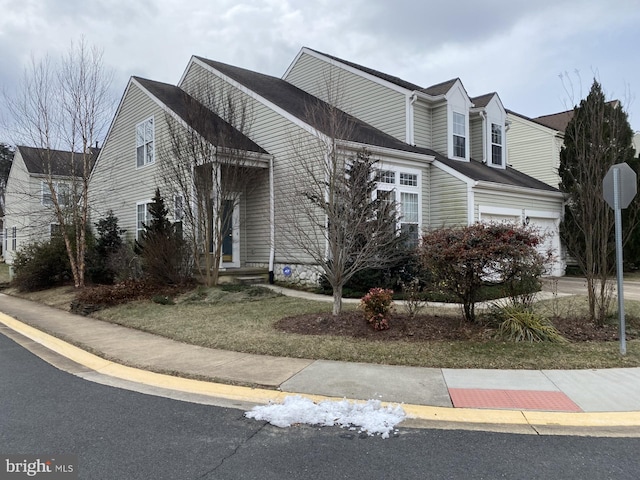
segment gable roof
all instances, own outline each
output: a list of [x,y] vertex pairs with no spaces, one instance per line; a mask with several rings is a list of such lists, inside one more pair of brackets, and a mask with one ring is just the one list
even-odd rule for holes
[[481,108],[486,107],[493,97],[497,95],[497,93],[495,92],[491,92],[483,95],[471,98],[472,103],[473,103],[475,108]]
[[[81,174],[74,175],[74,172],[82,172],[83,168],[83,154],[75,152],[56,150],[50,150],[39,148],[23,146],[18,146],[16,149],[20,154],[27,170],[30,174],[39,175],[50,175],[66,177],[81,176]],[[96,148],[91,148],[91,155],[89,161],[89,166],[92,170],[100,150]],[[51,170],[49,173],[49,166]]]
[[449,80],[436,84],[426,88],[420,89],[423,92],[428,94],[432,96],[444,95],[454,86],[456,82],[461,80],[458,78],[454,78]]
[[432,156],[436,153],[430,150],[409,145],[338,109],[333,107],[314,96],[279,78],[263,74],[200,57],[194,57],[244,86],[303,122],[330,136],[327,126],[328,122],[322,122],[327,118],[322,118],[323,112],[334,114],[338,116],[336,123],[346,126],[342,132],[336,132],[336,136],[341,140]]
[[168,84],[138,77],[131,77],[140,85],[156,98],[205,139],[213,145],[239,149],[264,154],[269,153],[216,114],[178,87]]
[[534,118],[533,120],[541,124],[558,131],[563,132],[565,131],[568,124],[574,115],[574,111],[572,110],[541,116]]
[[411,82],[409,82],[398,77],[345,60],[332,55],[328,54],[306,47],[305,49],[326,57],[349,66],[353,68],[411,91],[418,91],[433,96],[445,95],[453,86],[459,78],[451,79],[425,88]]
[[306,47],[305,49],[339,62],[361,71],[409,90],[423,90],[420,86],[404,80],[398,77],[394,76],[345,60],[332,55],[328,54]]
[[[474,181],[483,181],[514,186],[559,192],[556,188],[550,186],[512,168],[497,169],[476,161],[465,162],[449,159],[433,150],[407,144],[338,109],[332,109],[338,116],[352,128],[348,128],[349,134],[344,140],[403,151],[427,155],[432,157]],[[309,105],[328,106],[324,102],[282,79],[270,76],[196,56],[195,58],[256,93],[302,121],[322,131],[323,125],[309,113]],[[459,79],[455,80],[450,81],[452,86]]]

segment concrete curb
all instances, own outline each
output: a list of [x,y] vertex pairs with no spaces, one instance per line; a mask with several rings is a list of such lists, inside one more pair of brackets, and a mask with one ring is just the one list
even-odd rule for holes
[[[299,395],[317,402],[325,400],[344,400],[340,398],[230,385],[203,381],[156,373],[123,365],[97,356],[56,337],[41,331],[5,314],[0,313],[0,322],[15,332],[37,343],[63,357],[102,375],[161,389],[255,404],[266,404],[270,402],[281,402],[286,396]],[[537,432],[536,427],[557,427],[597,428],[640,427],[640,412],[589,412],[571,413],[559,412],[455,408],[408,404],[401,404],[409,420],[443,423],[485,425],[518,426],[533,428]],[[348,400],[352,402],[361,404],[363,400]],[[391,403],[383,402],[386,406]]]

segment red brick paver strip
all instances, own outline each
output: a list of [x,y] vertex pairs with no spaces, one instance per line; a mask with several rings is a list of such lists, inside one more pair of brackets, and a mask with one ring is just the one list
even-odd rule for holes
[[449,388],[449,392],[454,407],[461,408],[486,408],[554,411],[581,412],[581,408],[562,392],[556,391],[516,390],[481,389]]

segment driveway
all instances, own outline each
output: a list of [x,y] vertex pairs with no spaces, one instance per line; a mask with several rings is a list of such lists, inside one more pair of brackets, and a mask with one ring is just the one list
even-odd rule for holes
[[[586,279],[578,277],[546,277],[543,283],[543,291],[554,292],[561,294],[582,295],[586,295]],[[640,281],[633,280],[633,281],[626,280],[624,283],[624,299],[635,300],[640,301]],[[617,295],[617,283],[615,277],[612,280],[612,287],[614,290],[614,295]]]

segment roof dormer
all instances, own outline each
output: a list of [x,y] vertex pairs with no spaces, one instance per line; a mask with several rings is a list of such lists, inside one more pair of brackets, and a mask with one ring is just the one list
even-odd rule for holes
[[457,79],[444,95],[446,99],[447,111],[447,156],[454,159],[465,161],[469,161],[470,157],[470,133],[469,116],[470,110],[473,105],[461,81]]
[[497,93],[492,93],[473,98],[473,107],[471,110],[471,114],[472,130],[474,137],[472,140],[473,148],[472,156],[477,160],[482,162],[493,168],[506,168],[506,133],[508,126],[506,111]]

